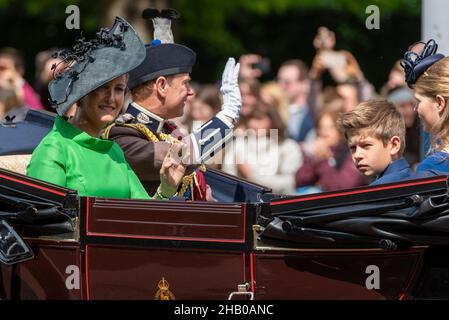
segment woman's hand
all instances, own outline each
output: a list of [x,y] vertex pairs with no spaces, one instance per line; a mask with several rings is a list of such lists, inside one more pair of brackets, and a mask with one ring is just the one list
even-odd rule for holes
[[322,58],[320,52],[318,52],[315,56],[313,60],[312,65],[309,72],[309,76],[312,80],[316,80],[320,78],[322,74],[326,69],[326,68],[322,60]]
[[166,156],[163,161],[160,171],[160,180],[161,182],[158,190],[164,198],[168,198],[174,195],[185,174],[186,170],[186,166],[182,163],[180,154],[185,146],[183,143],[178,143],[170,146],[170,148]]
[[342,54],[344,54],[346,58],[347,62],[346,68],[345,70],[348,77],[352,77],[358,80],[358,81],[362,81],[364,77],[363,72],[362,72],[358,63],[354,56],[348,51],[344,50],[341,50]]

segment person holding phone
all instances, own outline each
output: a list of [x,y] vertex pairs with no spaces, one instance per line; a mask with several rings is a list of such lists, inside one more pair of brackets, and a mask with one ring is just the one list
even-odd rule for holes
[[334,32],[323,26],[319,28],[313,43],[316,50],[316,54],[313,60],[309,75],[311,80],[311,104],[315,106],[314,111],[319,112],[318,95],[322,91],[323,81],[323,76],[326,71],[330,74],[333,84],[339,93],[345,100],[345,111],[349,111],[357,105],[361,101],[370,100],[373,96],[375,91],[373,86],[366,79],[357,61],[351,52],[344,50],[335,50],[336,41],[336,37]]

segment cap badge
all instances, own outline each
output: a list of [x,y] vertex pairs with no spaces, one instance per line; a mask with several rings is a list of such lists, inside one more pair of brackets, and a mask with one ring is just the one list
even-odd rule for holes
[[152,122],[149,117],[149,116],[145,114],[142,112],[141,112],[137,115],[137,119],[140,123],[147,124],[152,123]]

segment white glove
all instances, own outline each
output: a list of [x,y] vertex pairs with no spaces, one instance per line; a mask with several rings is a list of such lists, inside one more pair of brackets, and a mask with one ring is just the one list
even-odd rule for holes
[[231,118],[236,122],[238,120],[242,106],[242,100],[238,82],[240,64],[235,62],[234,58],[229,58],[226,64],[222,77],[222,84],[220,89],[223,99],[223,104],[220,113]]

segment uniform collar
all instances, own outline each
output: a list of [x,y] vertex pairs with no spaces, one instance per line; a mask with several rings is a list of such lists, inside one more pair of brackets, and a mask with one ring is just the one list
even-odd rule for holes
[[395,173],[399,172],[403,170],[409,169],[410,167],[408,163],[404,157],[399,158],[401,159],[396,160],[389,164],[382,174],[381,173],[378,177],[379,180],[382,176],[384,176],[388,174]]
[[135,102],[131,102],[125,112],[132,115],[138,123],[144,124],[148,128],[155,133],[160,133],[164,125],[165,121],[164,119],[149,111],[144,108]]

